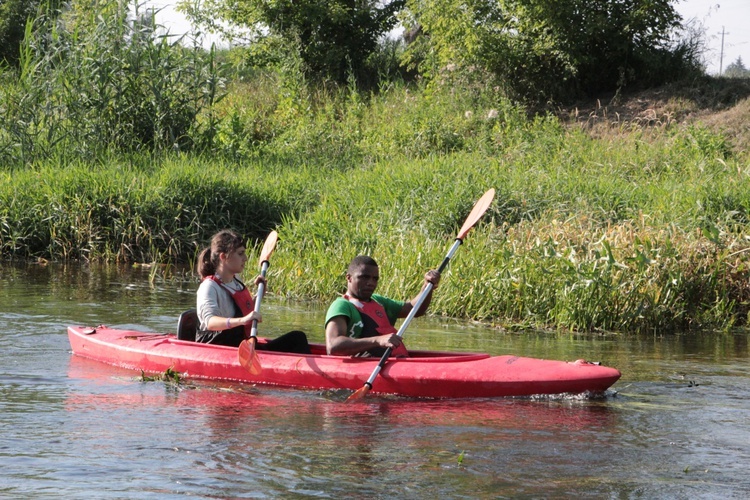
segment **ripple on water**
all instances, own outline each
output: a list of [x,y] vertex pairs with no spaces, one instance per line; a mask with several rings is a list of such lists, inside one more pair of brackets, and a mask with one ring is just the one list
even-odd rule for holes
[[[598,337],[535,333],[512,334],[421,317],[409,334],[410,345],[449,349],[481,350],[556,359],[601,359],[621,370],[624,376],[604,398],[541,398],[445,401],[371,397],[358,404],[343,403],[349,393],[302,391],[191,382],[180,385],[140,381],[138,373],[72,357],[65,329],[68,324],[134,325],[155,332],[174,329],[177,314],[195,301],[191,293],[169,285],[150,287],[148,274],[101,272],[87,268],[0,273],[0,458],[2,495],[17,498],[132,498],[133,492],[163,498],[189,496],[208,498],[316,496],[324,497],[491,498],[503,497],[560,498],[583,496],[594,498],[746,498],[750,493],[746,465],[750,460],[750,387],[747,370],[748,334],[702,336]],[[318,332],[325,312],[269,298],[267,327],[279,332],[297,329]]]

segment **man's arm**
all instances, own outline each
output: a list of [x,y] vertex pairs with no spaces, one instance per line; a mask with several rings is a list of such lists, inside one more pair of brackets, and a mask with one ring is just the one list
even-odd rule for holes
[[438,286],[440,279],[440,273],[434,269],[425,274],[425,280],[419,293],[414,297],[405,303],[398,315],[399,318],[406,318],[412,309],[414,304],[418,301],[420,296],[429,283],[432,283],[433,287],[432,288],[426,297],[420,308],[415,315],[416,318],[425,314],[431,302],[433,292]]
[[346,320],[344,316],[337,316],[330,319],[326,326],[326,344],[327,354],[332,355],[354,355],[377,347],[381,347],[385,348],[390,347],[395,348],[401,345],[401,338],[396,333],[364,338],[352,338],[348,336]]

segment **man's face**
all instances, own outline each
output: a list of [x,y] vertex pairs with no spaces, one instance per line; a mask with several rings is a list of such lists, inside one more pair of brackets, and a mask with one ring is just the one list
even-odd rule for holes
[[379,276],[379,270],[378,266],[368,265],[361,265],[353,272],[346,275],[347,281],[348,295],[361,300],[369,300],[377,287]]

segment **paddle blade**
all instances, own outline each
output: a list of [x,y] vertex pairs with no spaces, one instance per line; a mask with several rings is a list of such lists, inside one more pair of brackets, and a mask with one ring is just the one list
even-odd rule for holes
[[259,266],[262,266],[263,262],[268,261],[271,255],[275,249],[278,239],[278,235],[275,230],[270,232],[267,237],[261,251],[259,261]]
[[472,210],[458,233],[457,239],[462,240],[468,232],[479,220],[489,207],[493,200],[495,195],[495,189],[491,188],[476,202]]
[[242,341],[238,349],[238,356],[240,364],[249,372],[254,375],[260,374],[262,368],[255,349],[255,339],[247,339]]
[[370,390],[370,385],[366,384],[361,388],[353,393],[347,398],[345,402],[351,402],[360,400],[364,398]]

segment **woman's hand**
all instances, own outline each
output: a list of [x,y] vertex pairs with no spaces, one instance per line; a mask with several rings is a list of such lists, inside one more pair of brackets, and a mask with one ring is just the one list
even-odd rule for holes
[[260,312],[252,311],[251,313],[241,318],[243,326],[252,323],[252,321],[257,320],[259,324],[260,323],[262,322],[262,316]]

